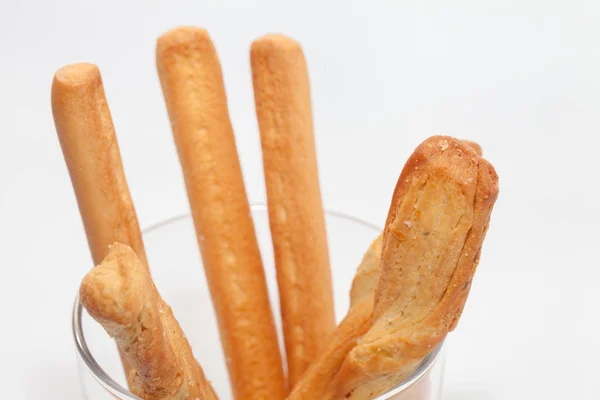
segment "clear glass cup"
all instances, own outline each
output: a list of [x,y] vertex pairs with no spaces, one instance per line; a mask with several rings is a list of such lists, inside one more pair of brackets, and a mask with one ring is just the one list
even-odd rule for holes
[[[143,231],[146,249],[154,280],[165,301],[172,306],[175,315],[191,343],[194,353],[221,399],[230,399],[231,395],[225,363],[220,344],[218,329],[202,267],[192,220],[189,215],[181,215],[154,225]],[[80,382],[84,398],[88,400],[115,399],[127,400],[140,399],[127,390],[125,377],[115,343],[81,306],[77,298],[73,315],[73,330],[77,351]],[[365,251],[380,231],[378,227],[355,218],[334,212],[326,212],[326,219],[338,322],[345,314],[349,305],[349,288],[356,269]],[[434,350],[413,375],[392,390],[376,399],[421,400],[440,400],[443,375],[443,356],[441,347]],[[281,349],[283,349],[280,314],[272,247],[267,213],[264,206],[253,206],[252,213],[267,278],[272,306],[278,329]]]

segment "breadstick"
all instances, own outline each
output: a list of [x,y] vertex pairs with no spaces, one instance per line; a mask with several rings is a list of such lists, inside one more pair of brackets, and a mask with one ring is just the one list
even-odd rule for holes
[[56,129],[78,203],[94,264],[98,264],[107,254],[109,246],[116,241],[130,245],[146,265],[146,257],[137,218],[123,170],[119,149],[99,70],[94,64],[74,64],[63,67],[55,74],[52,86],[52,108]]
[[194,28],[177,28],[159,37],[157,45],[157,68],[182,168],[206,275],[220,329],[221,338],[235,399],[281,399],[285,397],[285,386],[280,353],[261,259],[242,176],[232,128],[229,118],[225,91],[220,63],[212,41],[205,30]]
[[[117,241],[131,246],[146,266],[147,261],[139,225],[124,173],[118,145],[99,70],[94,64],[73,64],[61,68],[54,76],[51,93],[52,108],[56,129],[74,189],[94,264],[100,263],[107,253],[110,245]],[[124,368],[128,377],[132,371],[123,358]]]
[[336,388],[334,398],[369,399],[390,389],[411,373],[456,324],[466,300],[498,189],[497,176],[492,166],[477,154],[471,146],[453,138],[438,136],[427,140],[417,148],[407,163],[396,186],[384,232],[380,277],[376,288],[372,326],[347,356],[332,386]]
[[137,372],[130,377],[132,382],[131,391],[146,400],[170,400],[189,399],[200,400],[217,398],[205,377],[202,369],[193,356],[191,348],[171,310],[158,293],[146,267],[130,247],[116,242],[111,248],[107,257],[84,277],[80,289],[81,302],[91,316],[103,326],[109,335],[115,338],[120,349]]
[[331,275],[324,216],[320,190],[315,149],[308,71],[303,52],[299,43],[282,35],[268,35],[253,42],[251,49],[251,62],[256,110],[260,131],[270,224],[276,266],[290,387],[294,386],[310,363],[321,351],[335,326],[335,319]]
[[333,379],[336,375],[349,351],[356,345],[356,341],[370,328],[373,308],[374,292],[377,281],[380,261],[382,237],[380,235],[370,246],[362,261],[354,278],[350,297],[351,301],[350,308],[346,316],[338,326],[324,349],[310,366],[299,382],[294,386],[293,390],[287,400],[295,400],[330,399],[333,392],[331,385]]

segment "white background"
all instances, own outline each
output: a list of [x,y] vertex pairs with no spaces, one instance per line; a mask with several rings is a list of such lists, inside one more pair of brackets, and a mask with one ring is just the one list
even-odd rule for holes
[[382,225],[399,170],[414,147],[429,135],[443,133],[478,141],[500,174],[501,191],[470,298],[457,330],[450,338],[444,399],[600,399],[598,323],[600,264],[598,256],[600,124],[600,4],[597,0],[379,1],[280,2],[250,1],[131,2],[109,1],[2,1],[0,9],[0,304],[2,308],[0,336],[0,379],[3,399],[79,399],[70,324],[70,307],[79,282],[90,263],[85,237],[51,117],[49,91],[53,73],[64,64],[88,60],[100,66],[118,134],[126,172],[142,226],[188,210],[187,201],[154,66],[154,40],[162,32],[181,23],[208,27],[221,56],[249,196],[253,202],[264,200],[259,141],[253,111],[248,55],[250,40],[273,30],[291,35],[303,42],[311,70],[319,160],[325,205]]

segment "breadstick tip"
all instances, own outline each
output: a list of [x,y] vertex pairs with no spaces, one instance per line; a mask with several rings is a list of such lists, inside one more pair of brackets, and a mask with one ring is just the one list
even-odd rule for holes
[[206,29],[190,26],[180,26],[182,27],[177,27],[166,32],[159,37],[157,41],[157,54],[162,54],[172,49],[176,49],[189,46],[192,43],[197,42],[202,43],[200,42],[212,43],[211,37]]
[[287,51],[302,50],[301,44],[297,41],[291,38],[281,34],[268,34],[253,41],[251,47],[251,55],[258,54],[263,52],[280,51]]
[[97,89],[102,87],[102,81],[100,71],[96,65],[88,63],[78,63],[64,66],[55,73],[51,90],[51,103],[55,121],[57,125],[57,132],[60,138],[63,129],[58,128],[71,117],[69,107],[79,103],[82,98],[92,98]]
[[[129,323],[134,314],[140,311],[143,306],[143,300],[132,302],[127,300],[132,296],[128,295],[131,290],[136,290],[139,283],[134,281],[138,268],[143,270],[141,262],[134,252],[129,246],[120,243],[116,243],[109,247],[109,253],[101,263],[86,274],[80,285],[80,301],[88,311],[95,319],[108,320],[124,325]],[[129,304],[132,308],[125,310],[117,305]]]
[[64,87],[80,87],[95,82],[100,79],[100,71],[96,65],[89,63],[78,63],[67,65],[59,69],[55,74],[53,83],[53,87],[57,85]]

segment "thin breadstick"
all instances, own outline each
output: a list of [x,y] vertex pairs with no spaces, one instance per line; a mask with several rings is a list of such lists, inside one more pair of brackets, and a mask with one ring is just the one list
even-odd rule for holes
[[[94,265],[100,263],[107,253],[110,245],[117,241],[131,246],[142,261],[147,265],[146,255],[136,214],[124,173],[119,149],[99,70],[94,64],[71,64],[58,70],[54,77],[51,93],[52,109],[57,133],[78,203]],[[128,377],[131,373],[130,368],[124,359],[124,368]]]
[[356,345],[356,341],[370,328],[373,308],[374,292],[377,281],[380,261],[382,237],[380,235],[371,245],[365,254],[354,278],[350,297],[351,301],[350,309],[345,317],[335,330],[323,351],[318,356],[310,366],[299,382],[294,386],[293,390],[287,400],[295,400],[330,399],[333,394],[332,382],[339,370],[348,352]]
[[308,71],[303,52],[299,43],[282,35],[268,35],[253,42],[251,49],[251,61],[256,111],[260,130],[270,225],[274,250],[290,388],[294,386],[314,358],[319,355],[335,326],[335,319],[331,276],[324,216],[319,183],[314,139]]
[[384,232],[380,276],[376,289],[372,326],[347,356],[333,384],[336,390],[334,398],[369,399],[391,388],[407,377],[456,325],[467,297],[498,190],[497,176],[492,166],[477,154],[470,145],[449,137],[438,136],[430,138],[417,148],[403,170],[395,190]]
[[167,32],[157,40],[157,68],[182,168],[206,275],[220,329],[222,343],[235,399],[281,399],[285,397],[285,385],[281,358],[261,259],[245,189],[228,110],[220,63],[214,46],[207,32],[203,29],[184,27]]
[[146,265],[146,257],[137,218],[124,173],[119,149],[99,70],[94,64],[74,64],[63,67],[55,74],[52,89],[52,108],[56,129],[78,203],[94,264],[98,264],[107,254],[109,246],[116,241],[130,245]]
[[80,289],[81,302],[91,316],[103,326],[109,335],[115,338],[120,349],[137,372],[131,378],[131,392],[147,400],[177,400],[181,399],[210,400],[217,399],[200,366],[194,358],[191,348],[171,310],[159,294],[144,263],[139,259],[131,248],[119,243],[115,243],[104,260],[84,277]]

